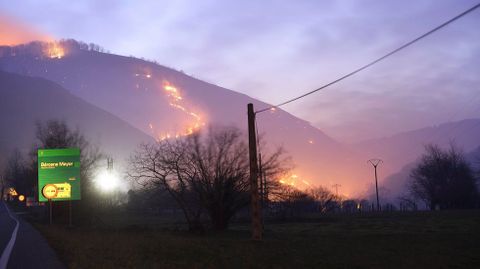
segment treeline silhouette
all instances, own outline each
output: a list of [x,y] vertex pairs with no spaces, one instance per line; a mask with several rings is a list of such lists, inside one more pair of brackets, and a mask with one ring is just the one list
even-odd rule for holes
[[[221,126],[211,127],[189,136],[140,145],[130,159],[126,177],[133,184],[131,190],[126,193],[119,192],[103,193],[94,185],[94,177],[99,165],[99,161],[105,157],[97,147],[91,145],[78,129],[72,131],[64,121],[50,120],[36,123],[35,140],[30,151],[25,154],[16,149],[11,153],[3,172],[1,188],[3,194],[6,187],[12,187],[25,196],[37,198],[37,148],[47,149],[77,147],[81,149],[82,200],[75,203],[75,223],[80,224],[99,224],[101,213],[115,211],[124,214],[145,214],[184,219],[190,231],[203,231],[207,229],[222,230],[227,229],[232,221],[247,221],[250,217],[249,163],[248,148],[244,135],[238,128]],[[387,202],[381,205],[381,211],[418,210],[422,202],[431,210],[478,208],[480,199],[478,187],[478,174],[465,159],[464,153],[453,146],[446,150],[434,145],[428,145],[416,167],[411,171],[408,194],[399,198],[397,204]],[[318,215],[334,213],[359,213],[376,211],[375,199],[361,198],[353,199],[334,194],[328,187],[319,186],[302,190],[278,180],[292,171],[291,159],[279,148],[263,156],[262,173],[266,179],[262,199],[262,215],[266,221],[298,219],[310,215]],[[55,203],[56,219],[64,220],[68,210],[65,203]]]

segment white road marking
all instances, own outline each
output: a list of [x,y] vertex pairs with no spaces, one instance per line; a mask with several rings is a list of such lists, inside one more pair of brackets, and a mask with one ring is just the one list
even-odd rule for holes
[[0,258],[0,269],[6,269],[7,267],[9,258],[16,240],[16,238],[19,226],[19,221],[13,216],[12,215],[9,209],[5,203],[3,203],[9,215],[16,223],[16,225],[11,237],[11,238],[4,250]]

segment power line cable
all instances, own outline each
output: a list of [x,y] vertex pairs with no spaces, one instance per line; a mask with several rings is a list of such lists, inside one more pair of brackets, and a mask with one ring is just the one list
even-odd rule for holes
[[277,108],[305,97],[326,88],[343,80],[375,64],[396,53],[400,51],[437,31],[451,23],[457,20],[471,12],[480,7],[480,2],[474,6],[438,26],[416,38],[411,41],[406,43],[398,48],[379,58],[351,72],[335,80],[316,89],[296,97],[276,105],[272,106],[257,111],[254,113],[260,113],[264,112],[273,108]]

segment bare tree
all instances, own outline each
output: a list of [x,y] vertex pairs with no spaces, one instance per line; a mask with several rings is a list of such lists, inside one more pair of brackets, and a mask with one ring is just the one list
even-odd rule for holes
[[300,190],[294,186],[287,184],[281,184],[276,190],[275,203],[277,211],[281,216],[286,217],[297,217],[302,214],[308,212],[312,212],[316,211],[316,204],[314,198],[306,191]]
[[317,204],[318,208],[318,211],[322,213],[334,210],[337,204],[337,203],[340,199],[333,193],[328,189],[324,187],[320,186],[316,187],[308,190],[307,193],[314,199]]
[[34,170],[36,170],[36,157],[38,149],[48,149],[71,148],[79,148],[81,152],[81,165],[80,172],[81,170],[82,183],[85,185],[91,184],[90,180],[97,165],[99,160],[104,155],[100,153],[99,148],[90,144],[78,129],[74,130],[70,129],[64,121],[54,119],[43,122],[40,121],[36,122],[36,133],[35,133],[37,141],[35,144],[31,153],[34,164]]
[[[132,156],[129,177],[145,188],[166,190],[175,200],[183,212],[191,230],[203,229],[200,221],[202,214],[208,216],[214,229],[219,230],[227,228],[232,217],[241,209],[249,205],[249,168],[248,149],[241,131],[232,127],[218,127],[173,140],[164,140],[154,144],[141,145],[138,151]],[[282,171],[282,153],[279,149],[264,161],[264,171],[271,180]]]
[[[98,165],[99,161],[103,156],[100,152],[98,147],[90,144],[78,129],[72,130],[64,121],[54,119],[43,122],[40,121],[36,122],[36,141],[30,153],[29,178],[35,179],[35,186],[38,175],[38,167],[37,150],[40,149],[79,148],[81,153],[80,158],[80,174],[82,181],[81,192],[82,202],[78,204],[80,210],[75,215],[82,221],[92,221],[96,211],[99,209],[99,195],[94,188],[93,179],[93,175]],[[60,205],[58,205],[61,210],[67,210]]]
[[29,196],[33,194],[34,190],[33,186],[36,179],[29,177],[29,173],[28,169],[27,164],[22,154],[19,149],[14,149],[9,156],[6,167],[4,173],[5,178],[3,184],[6,185],[8,184],[15,188],[18,193]]
[[474,174],[468,163],[466,161],[463,153],[452,145],[448,150],[442,150],[438,145],[427,145],[425,154],[422,157],[419,164],[412,170],[411,175],[412,180],[409,187],[410,191],[414,197],[423,200],[429,207],[432,210],[438,207],[442,209],[451,208],[469,208],[474,207],[479,195]]
[[417,204],[415,198],[410,194],[404,194],[397,197],[397,199],[400,205],[400,210],[405,211],[411,210],[412,211],[417,210]]
[[171,141],[166,140],[155,144],[144,144],[140,145],[137,151],[130,160],[130,169],[128,173],[129,177],[148,190],[153,191],[163,190],[167,191],[176,202],[184,214],[191,231],[197,231],[203,229],[200,218],[204,209],[200,206],[200,202],[194,194],[192,189],[187,180],[188,175],[187,164],[187,145],[185,140],[179,140]]
[[4,175],[2,174],[0,174],[0,201],[3,201],[5,192],[5,190],[7,183]]

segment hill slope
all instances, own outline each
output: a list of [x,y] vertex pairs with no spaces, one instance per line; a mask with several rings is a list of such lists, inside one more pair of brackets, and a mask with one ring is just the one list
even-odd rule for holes
[[119,162],[123,161],[139,143],[152,141],[151,137],[133,127],[124,121],[103,110],[98,108],[71,94],[59,85],[53,82],[40,78],[34,78],[0,71],[0,125],[3,129],[0,133],[0,156],[7,156],[12,149],[17,148],[25,152],[29,151],[34,141],[35,121],[40,120],[58,119],[66,121],[71,128],[78,128],[93,145],[100,145],[101,150],[115,158]]
[[[382,203],[390,202],[393,203],[398,203],[397,197],[403,196],[409,194],[408,185],[411,180],[410,176],[411,172],[418,164],[418,159],[416,161],[409,163],[403,167],[396,173],[394,173],[384,179],[381,186],[380,191],[379,191],[382,197]],[[469,152],[464,152],[465,159],[470,165],[473,170],[477,173],[480,171],[480,147],[479,147]],[[368,191],[373,194],[375,190],[372,188]],[[478,187],[480,188],[480,182],[477,182]]]
[[[410,179],[411,170],[418,164],[418,160],[424,152],[424,144],[433,143],[438,145],[445,149],[449,148],[451,142],[456,147],[465,153],[465,157],[475,171],[480,171],[480,119],[469,119],[461,121],[448,123],[437,126],[420,129],[395,135],[391,137],[374,140],[370,140],[357,145],[358,150],[363,150],[374,156],[382,156],[385,162],[381,165],[379,170],[381,175],[380,186],[380,193],[383,198],[390,202],[397,202],[396,198],[408,193],[407,184]],[[375,192],[375,188],[371,187],[366,193],[371,194]]]
[[387,175],[399,171],[404,165],[414,161],[424,152],[424,145],[431,143],[437,144],[443,147],[447,147],[450,143],[454,143],[458,147],[467,152],[471,151],[480,145],[480,119],[467,119],[462,121],[445,123],[437,126],[433,126],[397,134],[390,137],[369,140],[354,145],[355,150],[363,153],[367,156],[375,157],[379,157],[383,159],[382,170],[383,175]]
[[[211,124],[235,125],[246,131],[246,107],[248,103],[254,103],[256,109],[267,107],[267,104],[241,94],[210,84],[157,64],[134,58],[114,55],[89,50],[81,43],[69,41],[61,44],[62,55],[51,54],[54,50],[41,43],[0,49],[0,69],[31,76],[40,76],[56,82],[69,90],[75,95],[119,117],[141,130],[159,139],[169,136],[182,135]],[[296,172],[311,182],[327,185],[338,183],[343,185],[343,191],[351,193],[362,187],[362,176],[358,175],[355,168],[349,169],[340,169],[350,162],[350,168],[355,166],[353,154],[341,145],[307,122],[280,110],[270,111],[258,115],[259,132],[264,136],[269,145],[283,146],[293,158],[296,165]]]

